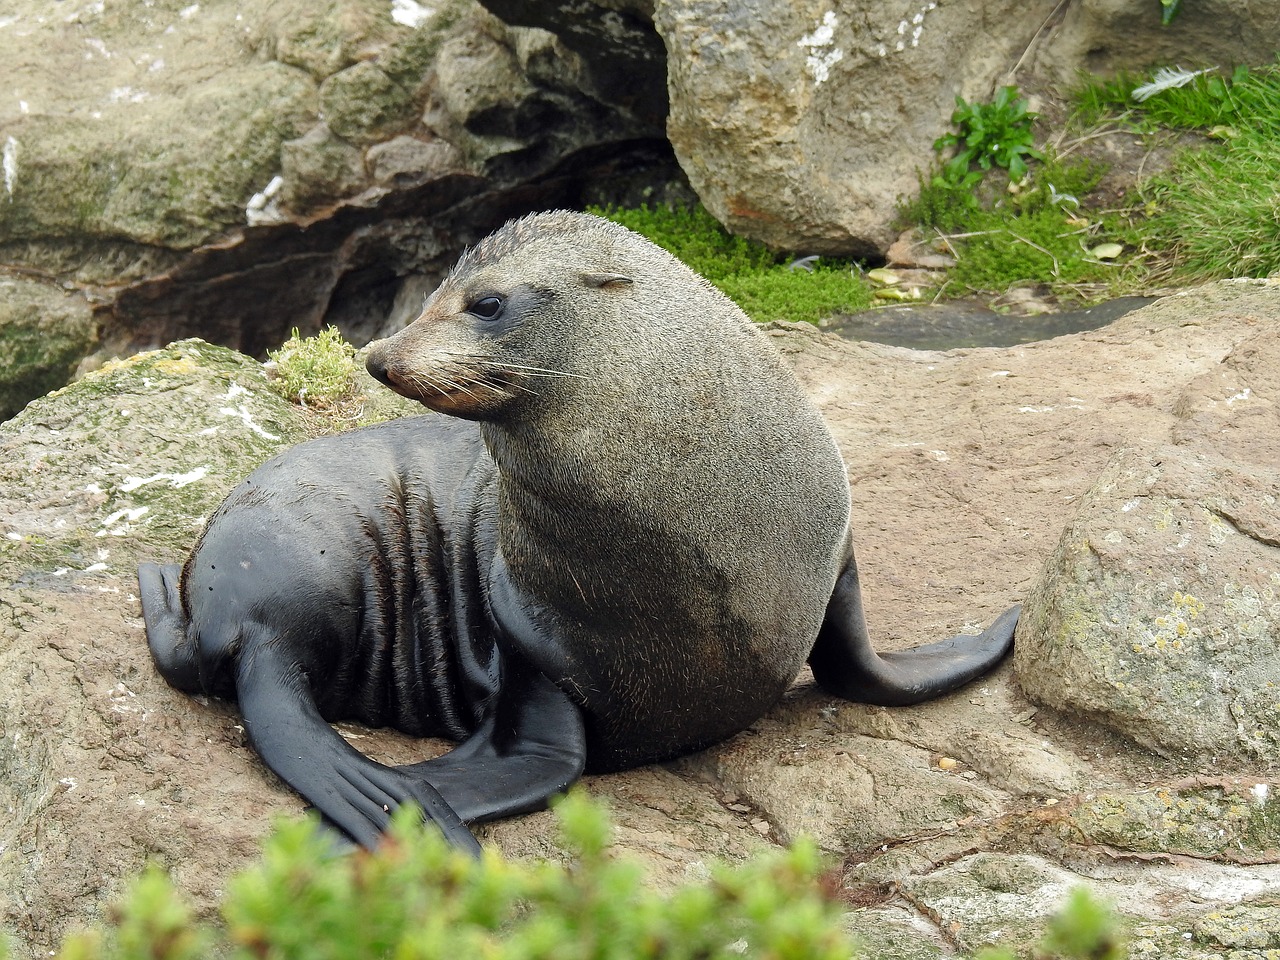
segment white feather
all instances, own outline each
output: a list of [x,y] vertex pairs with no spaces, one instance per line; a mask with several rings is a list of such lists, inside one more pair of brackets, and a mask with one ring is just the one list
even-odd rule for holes
[[1137,102],[1142,102],[1154,95],[1165,90],[1181,87],[1189,83],[1196,77],[1213,71],[1217,67],[1211,67],[1195,71],[1188,71],[1178,67],[1163,67],[1156,71],[1152,81],[1132,90],[1131,95]]

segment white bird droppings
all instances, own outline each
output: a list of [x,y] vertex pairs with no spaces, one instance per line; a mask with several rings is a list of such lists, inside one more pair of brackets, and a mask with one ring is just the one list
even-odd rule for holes
[[814,80],[815,86],[825,82],[829,77],[831,68],[845,57],[842,48],[834,47],[834,33],[839,21],[834,11],[828,11],[813,32],[804,36],[797,42],[797,46],[807,48],[806,70]]
[[396,23],[416,29],[434,14],[435,10],[412,0],[392,0],[391,16]]

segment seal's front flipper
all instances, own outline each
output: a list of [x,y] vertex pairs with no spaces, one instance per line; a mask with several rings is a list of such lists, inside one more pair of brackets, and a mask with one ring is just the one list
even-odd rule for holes
[[1020,607],[1010,608],[980,635],[960,635],[944,641],[889,653],[877,654],[870,643],[862,607],[856,567],[851,555],[846,568],[838,579],[809,662],[819,685],[828,692],[849,700],[886,706],[906,706],[946,694],[992,669],[1011,649]]
[[206,692],[202,688],[195,647],[187,635],[187,620],[182,607],[180,593],[181,566],[175,564],[161,565],[153,563],[143,563],[138,566],[139,593],[149,646],[158,670],[168,683],[178,689],[190,693]]
[[238,667],[237,694],[250,740],[267,765],[331,822],[364,847],[375,848],[395,809],[406,803],[416,803],[426,819],[435,823],[452,845],[478,857],[480,846],[450,806],[428,782],[371,760],[350,746],[320,715],[303,669],[260,636],[246,636]]
[[435,759],[395,769],[427,780],[466,823],[476,823],[543,809],[551,797],[564,791],[581,776],[586,761],[586,740],[582,712],[557,686],[539,672],[506,657],[498,701],[476,733],[452,751]]

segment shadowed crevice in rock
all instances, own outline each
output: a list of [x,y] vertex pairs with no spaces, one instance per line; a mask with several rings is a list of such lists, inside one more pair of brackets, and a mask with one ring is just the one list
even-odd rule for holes
[[496,185],[489,179],[458,172],[374,200],[343,203],[309,221],[256,227],[241,232],[225,243],[198,248],[170,271],[126,286],[94,311],[106,352],[122,355],[195,335],[257,357],[286,340],[295,326],[306,335],[333,323],[358,345],[387,332],[417,315],[412,301],[403,306],[411,314],[396,316],[392,310],[406,284],[430,290],[463,249],[511,217],[531,210],[583,205],[596,197],[627,190],[630,182],[676,174],[666,141],[632,141],[579,150],[557,161],[534,180]]
[[555,34],[565,46],[581,58],[586,69],[588,89],[603,101],[615,105],[646,123],[660,128],[665,122],[668,108],[666,50],[653,24],[653,4],[648,0],[573,4],[555,0],[481,0],[488,10],[510,25],[545,29]]

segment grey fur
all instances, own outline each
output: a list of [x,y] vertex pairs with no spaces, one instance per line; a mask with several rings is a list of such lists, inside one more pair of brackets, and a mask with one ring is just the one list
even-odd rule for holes
[[[784,690],[809,655],[848,548],[849,493],[843,463],[827,427],[765,335],[725,296],[671,255],[617,224],[584,214],[555,212],[514,221],[467,253],[412,326],[374,348],[370,363],[383,364],[397,389],[437,407],[440,398],[412,385],[455,374],[467,353],[477,371],[506,363],[514,386],[494,388],[478,377],[447,411],[475,417],[499,471],[497,502],[501,556],[520,601],[537,610],[562,642],[524,653],[582,704],[591,721],[593,765],[620,766],[681,752],[722,738],[755,720]],[[498,336],[485,337],[466,310],[476,297],[501,294],[519,312],[522,290],[530,291],[531,307]],[[631,282],[594,285],[586,278],[604,273],[625,277]],[[535,378],[518,374],[519,365],[566,375]]]

